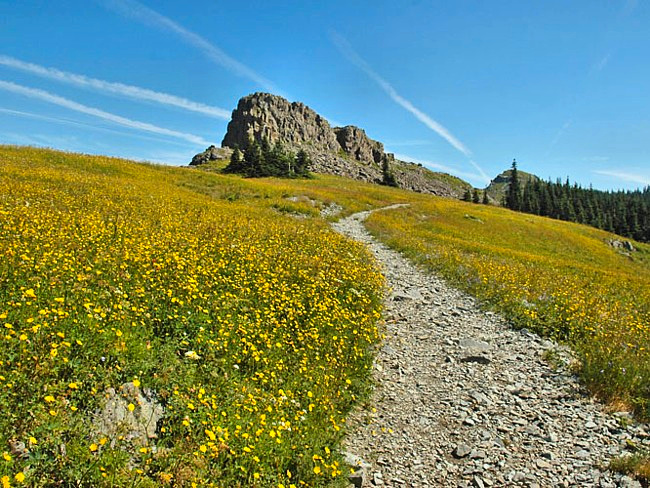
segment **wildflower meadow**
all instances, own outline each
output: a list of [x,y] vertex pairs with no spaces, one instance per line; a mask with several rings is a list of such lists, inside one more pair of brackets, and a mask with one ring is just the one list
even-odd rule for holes
[[[577,354],[576,370],[593,393],[617,409],[633,409],[640,418],[650,418],[650,246],[634,242],[635,251],[624,253],[608,244],[616,236],[581,225],[323,175],[301,180],[249,179],[219,173],[219,164],[210,171],[135,163],[119,159],[0,145],[0,454],[1,486],[143,487],[164,486],[264,487],[345,486],[350,468],[343,463],[340,447],[350,409],[368,399],[373,352],[381,340],[381,302],[385,282],[367,249],[333,232],[326,221],[358,211],[404,202],[410,206],[371,214],[366,224],[376,237],[480,299],[483,305],[501,312],[513,323],[570,345]],[[159,415],[144,437],[105,427],[101,417],[108,402],[122,402],[125,417],[149,411],[144,397],[155,403]]]
[[[184,188],[178,175],[188,171],[43,150],[3,147],[0,153],[0,363],[0,453],[0,475],[4,486],[271,486],[275,487],[320,486],[345,477],[338,446],[348,409],[367,391],[372,345],[378,341],[377,326],[383,282],[365,249],[333,233],[323,221],[293,218],[271,207],[215,199]],[[127,384],[152,394],[165,411],[153,437],[145,442],[135,442],[126,435],[109,435],[97,428],[97,416],[110,391]],[[128,411],[139,411],[138,401],[128,399]]]

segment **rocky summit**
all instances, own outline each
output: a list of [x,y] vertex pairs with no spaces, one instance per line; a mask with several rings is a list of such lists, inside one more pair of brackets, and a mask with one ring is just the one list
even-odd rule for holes
[[266,93],[256,93],[240,99],[228,125],[227,132],[222,142],[222,146],[233,148],[237,146],[244,149],[251,138],[260,141],[265,137],[272,143],[281,142],[293,148],[297,148],[309,142],[317,150],[336,152],[340,147],[335,134],[327,120],[305,105],[298,102],[290,102],[284,98]]
[[[472,188],[469,184],[460,179],[447,174],[433,172],[417,164],[396,160],[393,154],[385,152],[383,144],[368,137],[363,129],[350,125],[343,127],[331,127],[326,119],[301,102],[291,102],[279,96],[266,93],[255,93],[240,99],[229,123],[222,144],[222,148],[245,148],[251,139],[260,141],[265,137],[272,145],[279,142],[293,151],[304,150],[309,154],[312,164],[310,172],[332,174],[373,183],[380,183],[383,179],[382,165],[386,162],[399,187],[414,191],[455,198],[461,198],[467,188]],[[217,157],[215,150],[210,148],[193,159],[192,165],[199,165]]]

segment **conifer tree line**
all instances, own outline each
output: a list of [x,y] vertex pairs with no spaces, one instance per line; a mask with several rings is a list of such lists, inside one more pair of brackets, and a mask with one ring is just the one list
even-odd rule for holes
[[489,203],[486,191],[483,191],[483,197],[480,196],[478,189],[475,188],[472,190],[468,188],[464,193],[463,197],[463,201],[475,203],[475,204],[482,203],[487,205]]
[[522,187],[515,162],[513,162],[510,183],[503,202],[504,206],[513,210],[574,222],[585,224],[643,242],[650,242],[650,185],[642,190],[613,192],[594,190],[593,188],[585,189],[575,183],[571,184],[568,178],[564,183],[559,179],[555,182],[545,181],[538,179],[531,181]]
[[312,164],[308,155],[302,148],[297,154],[285,149],[280,142],[272,145],[266,137],[259,142],[253,139],[249,140],[248,144],[243,153],[238,147],[234,148],[230,161],[224,170],[225,172],[242,174],[248,177],[265,177],[269,176],[284,177],[309,177],[308,167]]

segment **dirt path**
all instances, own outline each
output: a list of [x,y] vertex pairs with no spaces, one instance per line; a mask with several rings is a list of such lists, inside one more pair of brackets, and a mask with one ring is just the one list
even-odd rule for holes
[[369,465],[364,469],[363,486],[461,487],[508,486],[548,487],[563,486],[637,487],[641,485],[627,477],[605,470],[609,459],[627,452],[631,443],[650,447],[650,436],[646,426],[635,425],[624,411],[609,416],[584,393],[575,378],[565,371],[552,369],[544,358],[550,351],[566,358],[568,353],[554,344],[526,331],[515,331],[498,315],[480,310],[472,298],[452,288],[439,278],[423,273],[398,254],[375,241],[362,225],[369,212],[361,212],[333,224],[336,230],[366,244],[381,263],[390,291],[385,300],[386,339],[376,359],[374,373],[377,387],[371,403],[376,411],[360,411],[351,420],[347,451]]

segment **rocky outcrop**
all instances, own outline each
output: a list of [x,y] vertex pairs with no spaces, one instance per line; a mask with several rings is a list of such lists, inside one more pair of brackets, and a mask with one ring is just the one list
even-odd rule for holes
[[[351,125],[333,129],[326,119],[301,102],[290,102],[282,97],[266,93],[254,93],[239,100],[222,142],[223,149],[246,148],[251,139],[259,141],[265,138],[272,144],[281,143],[288,149],[296,152],[301,149],[309,154],[312,164],[309,170],[316,173],[332,174],[372,183],[379,183],[383,181],[382,162],[386,160],[400,187],[414,191],[456,198],[461,198],[466,188],[471,187],[468,183],[446,174],[432,172],[421,166],[396,160],[392,154],[385,152],[383,144],[368,137],[363,129]],[[223,153],[212,145],[208,150],[194,157],[190,165],[196,166],[215,159],[224,159]]]
[[608,242],[609,245],[614,248],[620,250],[628,252],[635,252],[636,248],[634,247],[630,241],[624,240],[623,241],[616,239],[610,239]]
[[239,99],[237,108],[233,111],[231,120],[228,125],[227,132],[222,142],[222,146],[246,148],[250,138],[260,141],[265,137],[272,143],[280,142],[294,148],[301,147],[308,143],[316,149],[336,153],[340,148],[335,135],[327,120],[305,105],[299,102],[292,103],[281,97],[265,93],[256,93]]
[[208,163],[212,161],[220,160],[229,159],[232,153],[232,149],[227,147],[219,148],[213,145],[212,145],[201,153],[195,155],[190,163],[190,166],[197,166]]
[[[448,174],[433,172],[425,168],[420,164],[411,163],[392,159],[390,167],[401,188],[421,193],[425,193],[456,198],[460,199],[467,189],[473,189],[470,184],[459,178]],[[389,159],[392,155],[388,153]]]
[[381,163],[384,156],[384,146],[379,142],[368,138],[364,130],[354,126],[350,125],[340,128],[334,128],[337,140],[341,148],[347,155],[351,156],[358,161],[373,162],[377,164]]
[[[485,189],[491,202],[495,204],[500,205],[507,192],[511,179],[512,170],[506,170],[493,179]],[[540,180],[536,175],[519,170],[518,171],[518,177],[521,185],[525,186],[530,183]]]

